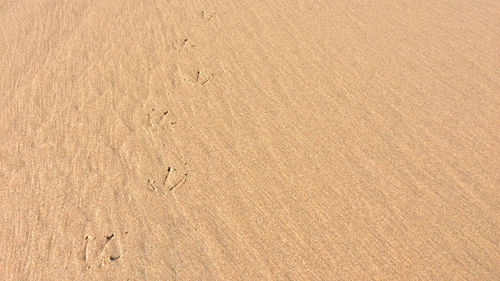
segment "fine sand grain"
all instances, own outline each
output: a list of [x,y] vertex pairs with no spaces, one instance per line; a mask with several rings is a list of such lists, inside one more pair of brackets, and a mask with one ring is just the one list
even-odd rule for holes
[[0,0],[0,280],[407,280],[500,280],[500,2],[496,0],[311,0],[193,0]]

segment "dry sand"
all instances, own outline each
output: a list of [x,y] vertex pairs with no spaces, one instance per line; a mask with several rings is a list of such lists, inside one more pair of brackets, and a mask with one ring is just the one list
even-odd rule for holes
[[496,0],[388,1],[357,0],[275,1],[45,0],[1,0],[0,13],[0,280],[500,280],[500,2]]

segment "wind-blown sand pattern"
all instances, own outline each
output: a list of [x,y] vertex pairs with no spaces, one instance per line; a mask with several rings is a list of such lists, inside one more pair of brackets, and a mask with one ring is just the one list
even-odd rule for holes
[[284,1],[76,0],[0,0],[0,280],[500,280],[500,2],[492,0],[393,1],[345,0]]

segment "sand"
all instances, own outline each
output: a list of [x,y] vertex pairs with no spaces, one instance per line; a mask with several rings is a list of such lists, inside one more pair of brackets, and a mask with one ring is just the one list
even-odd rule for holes
[[394,1],[385,0],[243,1],[3,0],[0,6],[0,280],[500,280],[500,2],[492,0]]

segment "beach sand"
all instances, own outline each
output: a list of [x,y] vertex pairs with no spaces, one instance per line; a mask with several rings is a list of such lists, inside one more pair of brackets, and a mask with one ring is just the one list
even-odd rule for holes
[[383,0],[247,1],[17,0],[1,0],[0,13],[0,280],[500,280],[500,2],[492,0],[395,1]]

